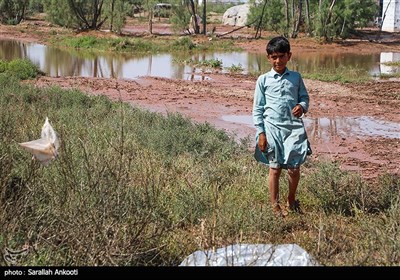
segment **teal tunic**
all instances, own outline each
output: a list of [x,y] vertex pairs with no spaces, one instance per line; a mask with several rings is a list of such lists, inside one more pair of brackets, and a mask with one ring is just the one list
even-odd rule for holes
[[[301,76],[298,72],[290,71],[287,67],[285,72],[281,75],[272,69],[268,72],[260,76],[257,80],[254,94],[253,113],[253,121],[257,130],[256,135],[256,149],[255,156],[257,160],[268,165],[273,168],[297,168],[306,160],[308,144],[306,131],[302,119],[294,116],[291,112],[294,107],[299,104],[303,107],[304,113],[308,111],[309,103],[309,96]],[[262,132],[266,133],[268,145],[266,153],[262,153],[258,148],[258,135]]]

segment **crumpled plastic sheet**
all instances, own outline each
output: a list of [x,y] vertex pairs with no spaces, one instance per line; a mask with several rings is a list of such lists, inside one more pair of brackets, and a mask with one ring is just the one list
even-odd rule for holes
[[281,244],[277,245],[269,244],[234,244],[215,250],[201,251],[196,251],[183,260],[179,266],[319,266],[318,262],[302,248],[295,244]]

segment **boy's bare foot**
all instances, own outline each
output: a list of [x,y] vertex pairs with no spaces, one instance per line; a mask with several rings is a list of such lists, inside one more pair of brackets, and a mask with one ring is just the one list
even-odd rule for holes
[[288,201],[286,205],[286,206],[289,212],[292,212],[300,214],[304,214],[304,213],[301,208],[300,206],[300,202],[299,200],[295,200],[293,204],[291,206]]
[[273,212],[276,217],[286,217],[288,215],[288,211],[287,211],[281,207],[279,203],[276,203],[273,207]]

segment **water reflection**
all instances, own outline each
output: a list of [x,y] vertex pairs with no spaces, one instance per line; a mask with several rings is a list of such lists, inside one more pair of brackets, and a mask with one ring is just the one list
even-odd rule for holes
[[[332,139],[339,136],[344,138],[351,137],[377,137],[377,136],[389,138],[400,138],[400,124],[393,122],[385,121],[365,116],[359,117],[342,117],[326,118],[328,117],[320,118],[305,118],[303,119],[308,135],[310,139],[324,142],[328,142]],[[239,116],[235,115],[228,115],[221,117],[224,121],[243,124],[253,128],[252,116],[244,115]]]
[[383,74],[387,74],[392,75],[390,74],[400,73],[400,67],[386,65],[385,63],[390,62],[400,62],[400,53],[384,52],[383,51],[380,55],[380,63],[381,61],[380,68],[380,72]]
[[[93,77],[133,79],[142,76],[150,76],[163,77],[177,79],[202,80],[208,79],[206,76],[195,68],[178,63],[173,61],[181,61],[187,58],[183,58],[178,55],[163,54],[138,56],[139,55],[113,53],[109,54],[97,54],[93,52],[85,52],[69,51],[39,44],[29,43],[25,43],[9,40],[0,40],[0,59],[10,60],[18,58],[27,58],[39,66],[41,70],[50,76],[70,76]],[[201,60],[201,57],[192,55],[192,60]]]
[[[237,52],[223,53],[219,52],[203,54],[166,54],[144,55],[113,53],[103,53],[71,51],[33,43],[26,43],[10,40],[0,40],[0,59],[10,60],[18,58],[27,58],[36,64],[49,76],[74,76],[133,79],[143,76],[151,76],[189,80],[208,80],[207,72],[193,66],[185,65],[180,61],[199,61],[215,59],[222,61],[223,67],[222,72],[228,72],[231,66],[241,66],[244,73],[256,73],[267,72],[271,67],[266,58],[265,54],[258,54],[243,52]],[[339,67],[354,67],[368,71],[373,75],[379,75],[381,71],[386,71],[380,60],[400,59],[400,53],[365,54],[357,54],[312,52],[310,53],[294,54],[293,58],[288,65],[291,69],[303,72],[315,72],[321,69],[335,69]]]
[[385,121],[365,116],[359,117],[344,117],[326,118],[304,119],[304,122],[310,137],[314,139],[321,139],[324,141],[328,141],[334,137],[338,136],[347,138],[348,137],[362,137],[364,136],[375,137],[379,136],[387,138],[400,138],[400,124],[393,122]]

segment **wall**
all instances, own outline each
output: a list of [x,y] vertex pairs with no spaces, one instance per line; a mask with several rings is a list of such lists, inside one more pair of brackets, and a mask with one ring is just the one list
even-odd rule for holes
[[[400,32],[400,0],[383,0],[383,4],[382,15],[383,22],[382,27],[382,31],[393,32]],[[386,10],[386,16],[384,15]]]

